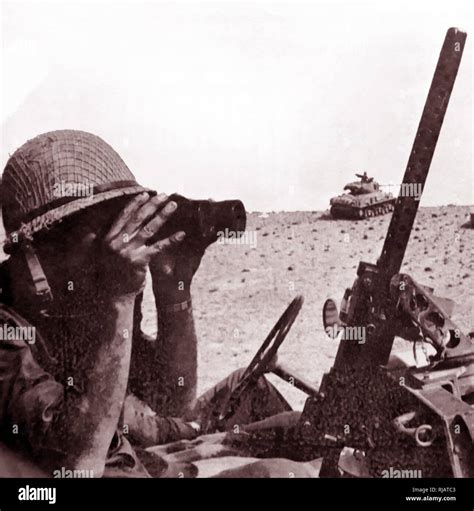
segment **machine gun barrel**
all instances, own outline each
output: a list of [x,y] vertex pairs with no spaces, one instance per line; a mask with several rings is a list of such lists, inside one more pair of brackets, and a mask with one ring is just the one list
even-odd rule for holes
[[466,33],[451,27],[447,32],[440,54],[413,145],[384,244],[381,255],[378,261],[377,265],[389,279],[400,271],[405,252],[419,205],[419,197],[409,193],[414,190],[423,190],[443,122],[462,56],[466,38]]

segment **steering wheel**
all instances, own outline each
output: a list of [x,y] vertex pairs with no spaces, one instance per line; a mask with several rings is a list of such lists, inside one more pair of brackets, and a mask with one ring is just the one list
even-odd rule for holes
[[239,382],[236,386],[225,398],[222,402],[217,414],[217,421],[221,423],[231,417],[235,412],[240,403],[242,398],[251,386],[264,374],[269,371],[269,367],[275,356],[279,348],[285,339],[301,309],[304,299],[299,295],[294,298],[272,329],[262,344],[254,357],[242,375]]

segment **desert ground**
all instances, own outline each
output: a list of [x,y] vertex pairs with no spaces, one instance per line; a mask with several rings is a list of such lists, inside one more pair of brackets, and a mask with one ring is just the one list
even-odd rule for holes
[[[325,300],[331,296],[339,304],[345,288],[352,286],[359,261],[375,262],[381,250],[391,215],[356,221],[331,219],[325,212],[307,212],[253,213],[248,215],[247,230],[255,235],[256,246],[215,244],[208,248],[193,282],[193,307],[199,343],[199,392],[204,391],[235,369],[247,365],[271,328],[295,295],[302,294],[305,300],[302,310],[280,351],[280,359],[317,386],[324,372],[331,368],[337,349],[336,341],[328,338],[323,330],[321,312]],[[411,236],[402,270],[420,283],[435,288],[435,294],[452,299],[457,303],[453,317],[465,334],[474,329],[473,305],[474,262],[473,253],[474,230],[468,227],[470,206],[444,206],[420,209]],[[149,284],[145,290],[144,311],[144,330],[150,334],[156,333],[156,320],[152,293]],[[272,379],[296,409],[302,409],[305,398],[304,394],[272,375]],[[398,340],[397,347],[407,346],[404,341]]]

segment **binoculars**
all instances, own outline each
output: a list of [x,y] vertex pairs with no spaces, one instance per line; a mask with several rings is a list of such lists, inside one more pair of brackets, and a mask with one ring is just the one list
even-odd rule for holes
[[178,231],[184,231],[186,235],[185,243],[191,245],[205,248],[220,238],[225,238],[230,235],[235,238],[242,235],[246,227],[246,214],[244,204],[239,200],[214,201],[210,200],[192,200],[177,194],[171,194],[163,206],[173,200],[177,205],[177,209],[155,236],[148,241],[148,245],[168,237]]

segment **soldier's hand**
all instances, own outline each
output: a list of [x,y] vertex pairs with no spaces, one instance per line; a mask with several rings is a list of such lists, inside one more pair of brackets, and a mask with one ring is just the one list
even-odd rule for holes
[[167,199],[166,195],[162,194],[151,197],[147,192],[133,198],[125,207],[118,216],[103,240],[102,251],[103,257],[102,261],[103,271],[102,281],[106,289],[116,295],[134,295],[141,291],[144,286],[147,268],[152,258],[169,250],[184,239],[185,233],[181,231],[175,233],[169,237],[148,245],[147,241],[157,233],[175,211],[177,207],[176,203],[170,202],[163,209],[163,204]]
[[204,249],[197,245],[189,245],[185,243],[179,247],[174,247],[169,250],[160,252],[152,256],[150,263],[150,270],[152,278],[154,294],[162,304],[180,303],[190,298],[190,289],[192,280],[201,262],[202,257],[204,253]]

